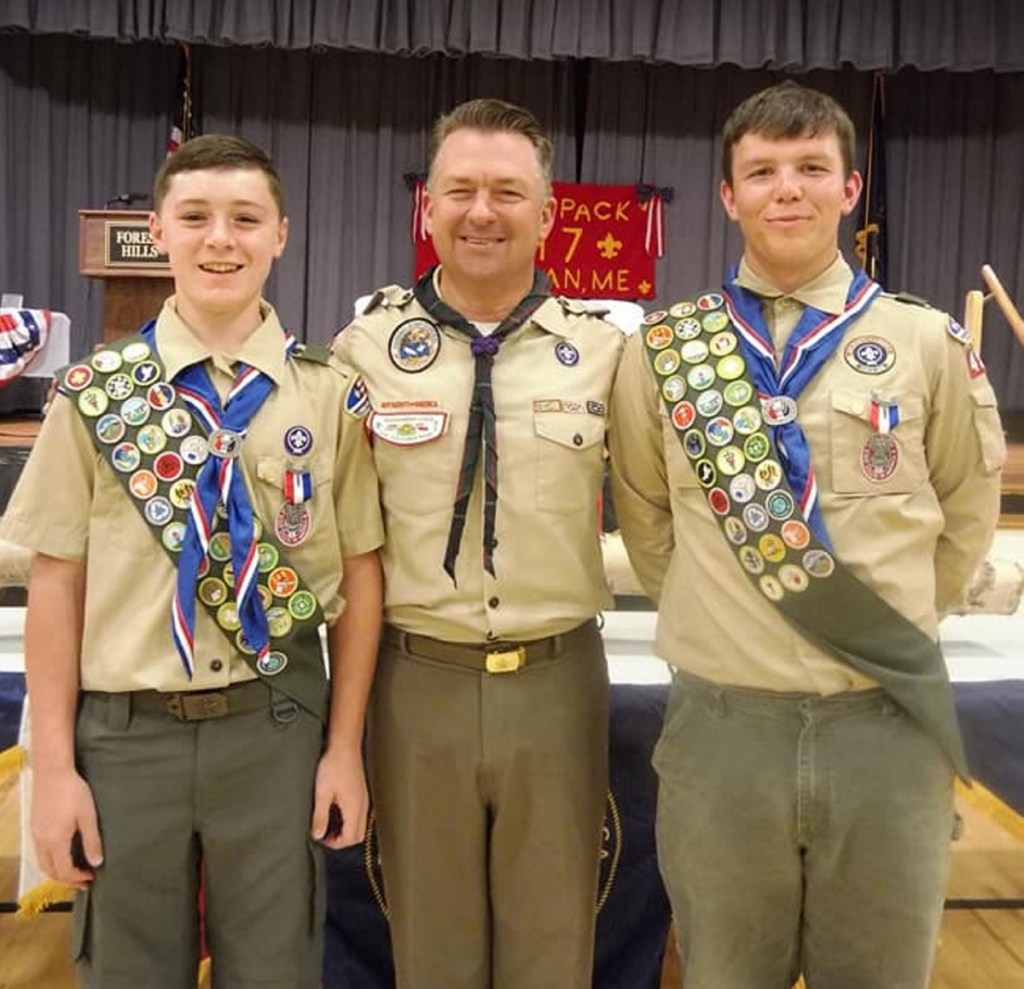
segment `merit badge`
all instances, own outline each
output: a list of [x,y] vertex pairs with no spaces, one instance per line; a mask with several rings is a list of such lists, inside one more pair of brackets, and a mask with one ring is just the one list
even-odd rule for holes
[[695,410],[693,405],[687,401],[681,401],[675,405],[672,411],[672,416],[673,422],[677,429],[684,430],[688,428],[693,422],[695,417]]
[[128,485],[129,489],[134,496],[141,499],[151,498],[156,493],[158,485],[157,479],[153,473],[147,469],[143,469],[135,472],[129,479]]
[[64,384],[66,388],[72,391],[80,391],[90,384],[93,378],[93,370],[84,364],[80,364],[72,367],[65,373]]
[[142,452],[153,457],[165,448],[167,440],[166,435],[161,427],[155,424],[149,424],[140,429],[136,437],[137,444]]
[[742,514],[743,521],[749,530],[753,532],[762,532],[767,529],[769,522],[768,516],[762,506],[755,502],[750,502],[744,508]]
[[776,490],[769,495],[765,502],[765,506],[770,516],[777,521],[783,521],[790,518],[795,510],[795,503],[791,494],[784,490]]
[[696,306],[691,301],[686,301],[675,304],[669,308],[668,314],[677,319],[690,316],[696,312]]
[[755,469],[754,475],[756,484],[760,489],[765,491],[772,490],[778,486],[781,482],[783,477],[781,466],[774,460],[763,460]]
[[709,348],[707,343],[700,339],[695,339],[684,342],[680,349],[680,354],[683,360],[690,364],[699,364],[705,361],[709,353]]
[[890,342],[879,337],[865,336],[849,341],[844,350],[844,358],[849,366],[860,373],[873,375],[885,373],[894,365],[896,357],[895,351]]
[[173,385],[167,382],[159,382],[149,387],[147,391],[147,400],[149,404],[154,410],[161,411],[168,409],[173,405],[176,395],[176,390]]
[[771,426],[780,426],[794,421],[797,417],[797,402],[790,396],[778,395],[761,399],[761,408],[764,421]]
[[120,409],[120,414],[123,420],[129,425],[135,427],[139,426],[146,422],[150,415],[151,408],[147,401],[141,396],[134,396],[125,400]]
[[134,385],[129,375],[122,373],[116,373],[109,377],[105,383],[104,388],[108,396],[116,401],[122,401],[132,394],[134,390]]
[[125,423],[116,414],[108,413],[100,417],[96,424],[96,434],[100,441],[108,445],[120,441],[124,436],[126,429]]
[[668,314],[663,310],[657,310],[645,315],[643,318],[643,322],[648,325],[654,325],[663,321]]
[[78,405],[81,412],[88,417],[98,417],[108,409],[109,399],[104,390],[97,386],[90,386],[78,395]]
[[571,343],[567,341],[559,341],[555,346],[554,350],[557,360],[565,366],[569,367],[574,366],[579,362],[580,356],[578,349]]
[[791,564],[784,564],[779,568],[778,577],[784,588],[791,593],[799,593],[807,589],[809,585],[809,578],[806,572],[798,566]]
[[295,425],[286,430],[283,441],[286,452],[294,456],[302,456],[306,454],[312,449],[313,443],[312,434],[308,428],[302,425]]
[[721,416],[710,420],[706,426],[706,433],[709,442],[717,447],[724,447],[732,441],[734,434],[734,428],[732,423],[727,417]]
[[714,382],[716,378],[714,369],[708,364],[698,364],[690,369],[686,377],[688,384],[696,390],[703,390],[711,386]]
[[289,597],[287,604],[289,613],[298,621],[303,621],[311,617],[315,612],[317,605],[316,597],[309,590],[300,590]]
[[144,506],[144,514],[147,520],[152,524],[158,526],[164,525],[171,520],[174,511],[168,499],[162,496],[157,496],[149,499]]
[[256,655],[256,650],[251,644],[243,629],[239,629],[235,636],[235,642],[236,646],[240,652],[246,655]]
[[753,396],[753,388],[750,383],[744,380],[734,380],[724,387],[723,394],[726,402],[730,405],[737,407],[745,405],[749,403]]
[[819,578],[825,578],[831,576],[835,569],[835,560],[827,551],[819,549],[811,549],[804,554],[802,561],[804,569],[812,576]]
[[158,380],[160,373],[159,367],[154,361],[146,360],[136,365],[132,370],[132,376],[135,382],[142,386],[147,386]]
[[103,373],[112,373],[118,370],[122,364],[122,357],[117,351],[109,350],[100,350],[93,355],[91,359],[91,364],[94,369]]
[[725,533],[730,542],[738,546],[743,545],[747,537],[747,530],[745,524],[738,518],[734,517],[730,517],[724,520],[723,526]]
[[951,336],[959,342],[967,346],[972,345],[972,340],[969,332],[958,322],[950,315],[947,325],[947,329]]
[[286,608],[276,606],[269,609],[266,614],[269,629],[271,637],[276,638],[281,638],[287,635],[291,631],[294,621]]
[[[737,338],[735,334],[731,332],[718,332],[709,341],[710,352],[717,357],[723,357],[733,352],[736,348],[738,344]],[[705,318],[705,325],[713,317],[709,316]]]
[[699,297],[696,301],[696,305],[699,310],[708,311],[721,308],[724,303],[723,297],[720,293],[710,292]]
[[696,406],[701,415],[708,417],[716,416],[721,410],[723,403],[722,394],[715,389],[710,389],[699,394],[696,400]]
[[869,437],[861,452],[861,466],[862,472],[867,479],[873,482],[883,482],[889,480],[896,471],[899,459],[899,450],[897,442],[891,434],[875,433]]
[[288,663],[288,658],[283,652],[276,650],[271,650],[264,655],[257,659],[256,666],[257,671],[262,675],[268,677],[276,675],[283,671],[286,667]]
[[779,563],[786,555],[786,548],[784,543],[780,536],[772,532],[768,532],[760,537],[758,544],[759,550],[767,561],[773,563]]
[[440,350],[441,338],[437,325],[423,318],[415,318],[402,323],[392,332],[389,342],[389,354],[394,365],[405,372],[415,373],[428,368],[436,359]]
[[665,380],[662,386],[662,393],[665,399],[671,402],[675,402],[682,398],[686,391],[686,384],[685,379],[678,375],[673,375]]
[[717,333],[726,328],[729,324],[729,320],[727,314],[721,311],[707,313],[702,319],[702,325],[705,331],[709,333]]
[[733,353],[722,358],[718,361],[717,368],[717,372],[720,377],[727,381],[731,381],[741,377],[745,370],[745,363],[742,357],[738,354]]
[[795,519],[791,519],[782,525],[781,532],[782,537],[788,546],[796,550],[803,550],[809,545],[810,539],[810,534],[806,525],[800,521]]
[[279,567],[270,572],[267,578],[267,586],[276,597],[285,598],[290,597],[298,588],[298,575],[291,567]]
[[184,539],[186,531],[186,524],[183,522],[172,522],[164,528],[161,536],[161,540],[166,549],[172,552],[180,552]]
[[700,335],[702,331],[701,323],[696,319],[691,317],[687,317],[677,321],[674,328],[675,336],[681,340],[690,340],[694,339]]
[[308,536],[311,528],[311,520],[308,505],[294,505],[285,503],[275,517],[274,531],[277,538],[284,546],[293,547],[300,545]]
[[213,559],[222,562],[230,560],[230,538],[227,532],[217,532],[212,535],[209,541],[208,548],[209,556]]
[[226,584],[217,577],[207,577],[200,582],[197,589],[197,595],[204,604],[211,607],[218,607],[228,599],[228,590]]
[[129,473],[137,468],[141,461],[141,454],[137,447],[132,442],[123,442],[113,449],[111,456],[112,465],[120,472]]
[[706,442],[703,433],[697,429],[693,429],[686,432],[683,440],[685,452],[692,460],[701,457],[704,453],[706,449]]
[[713,464],[709,460],[706,459],[697,461],[694,465],[694,472],[698,481],[703,487],[708,488],[712,487],[715,483],[717,479],[717,473]]
[[161,426],[168,436],[176,438],[183,437],[190,431],[192,424],[191,414],[184,408],[173,408],[165,412],[161,420]]
[[744,406],[736,411],[733,417],[733,421],[736,432],[741,435],[748,436],[756,432],[762,426],[762,419],[760,411],[752,406]]
[[738,553],[739,560],[744,569],[749,573],[756,576],[764,572],[765,564],[764,560],[760,552],[755,548],[751,546],[743,546]]
[[272,543],[264,542],[259,542],[257,549],[258,571],[262,573],[267,573],[273,570],[277,567],[280,556],[278,549]]
[[649,328],[646,332],[645,339],[649,348],[656,351],[665,349],[672,343],[673,337],[672,329],[667,324],[657,324]]
[[153,465],[154,472],[160,480],[169,483],[177,480],[183,472],[183,462],[181,456],[175,451],[166,451],[157,456]]
[[[347,413],[357,418],[363,418],[369,413],[371,406],[368,390],[364,379],[360,376],[356,376],[346,394],[344,405]],[[310,446],[313,440],[310,439]]]
[[679,353],[675,350],[663,350],[656,355],[653,362],[655,370],[658,374],[665,376],[673,374],[679,367],[681,363],[681,358]]
[[172,484],[168,493],[170,500],[177,508],[184,509],[188,509],[191,504],[192,495],[195,485],[193,480],[186,478],[182,478]]
[[756,492],[756,485],[752,477],[748,474],[744,473],[740,473],[730,479],[730,494],[733,500],[740,504],[746,504],[751,501]]
[[236,603],[231,600],[224,602],[217,610],[216,615],[216,621],[219,626],[227,631],[237,631],[241,626]]
[[135,341],[125,346],[121,351],[122,357],[126,363],[135,364],[149,356],[151,352],[149,347],[144,341]]
[[714,513],[720,516],[726,516],[729,512],[730,504],[729,497],[721,487],[717,487],[708,492],[708,503]]
[[185,462],[193,466],[203,464],[208,456],[208,443],[204,437],[197,435],[191,435],[184,438],[180,445],[180,454]]
[[784,596],[785,591],[777,576],[766,574],[759,579],[759,587],[763,594],[770,600],[774,602],[780,601]]
[[428,442],[444,434],[448,423],[448,413],[436,411],[423,411],[408,413],[375,412],[369,417],[369,427],[373,434],[393,445],[406,446]]
[[742,469],[745,463],[745,457],[741,450],[737,446],[731,445],[722,448],[718,453],[716,457],[716,464],[719,470],[723,474],[730,477],[739,473]]
[[763,433],[755,432],[744,441],[744,454],[750,462],[756,463],[764,459],[770,451],[770,444],[768,438]]

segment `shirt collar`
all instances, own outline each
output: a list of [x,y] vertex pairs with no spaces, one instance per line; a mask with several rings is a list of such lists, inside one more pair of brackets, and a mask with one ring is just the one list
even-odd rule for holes
[[[214,358],[214,351],[196,336],[178,315],[175,306],[175,297],[171,296],[165,302],[157,318],[155,338],[157,352],[165,367],[168,380],[172,380],[178,372],[191,365]],[[284,333],[274,308],[264,300],[260,300],[262,322],[246,339],[240,349],[225,356],[227,361],[240,361],[266,374],[277,384],[281,383],[285,369]]]
[[835,260],[828,268],[809,282],[790,292],[784,293],[751,269],[744,256],[741,260],[736,280],[740,286],[766,299],[791,298],[804,305],[832,314],[841,314],[845,309],[848,292],[853,273],[841,253],[837,253]]

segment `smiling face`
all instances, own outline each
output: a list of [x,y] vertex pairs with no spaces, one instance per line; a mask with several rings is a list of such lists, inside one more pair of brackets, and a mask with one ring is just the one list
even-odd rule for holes
[[812,280],[836,260],[840,220],[855,209],[863,182],[855,170],[846,175],[839,139],[833,132],[772,139],[756,132],[747,132],[732,146],[731,181],[721,183],[720,196],[728,216],[739,225],[744,241],[745,258],[752,269],[782,291],[791,291]]
[[257,168],[224,167],[185,171],[172,175],[157,212],[150,214],[150,229],[157,248],[168,255],[175,286],[177,312],[184,322],[199,334],[249,332],[260,323],[260,296],[274,260],[282,254],[287,238],[287,220],[282,217],[266,175]]
[[450,289],[460,295],[474,296],[484,292],[499,297],[526,294],[532,284],[535,253],[553,225],[555,201],[548,191],[536,150],[527,137],[513,132],[460,128],[443,139],[433,163],[425,205],[426,219],[441,266],[446,298]]

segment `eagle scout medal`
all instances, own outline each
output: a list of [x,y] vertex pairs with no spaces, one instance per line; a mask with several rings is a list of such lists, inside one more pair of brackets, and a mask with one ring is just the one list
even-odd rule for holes
[[392,333],[389,342],[389,354],[394,365],[405,372],[416,373],[426,369],[435,361],[440,351],[441,338],[437,325],[425,319],[415,318],[400,323]]
[[844,358],[847,364],[856,371],[863,374],[874,375],[885,373],[894,365],[896,358],[895,349],[889,341],[875,336],[864,336],[850,340],[844,350]]

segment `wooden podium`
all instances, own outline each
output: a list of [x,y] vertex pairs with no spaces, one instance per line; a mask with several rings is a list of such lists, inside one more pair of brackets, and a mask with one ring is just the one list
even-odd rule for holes
[[132,333],[157,314],[165,298],[173,292],[173,285],[166,257],[157,253],[149,234],[147,211],[127,210],[79,210],[79,273],[104,280],[103,340],[109,341]]

